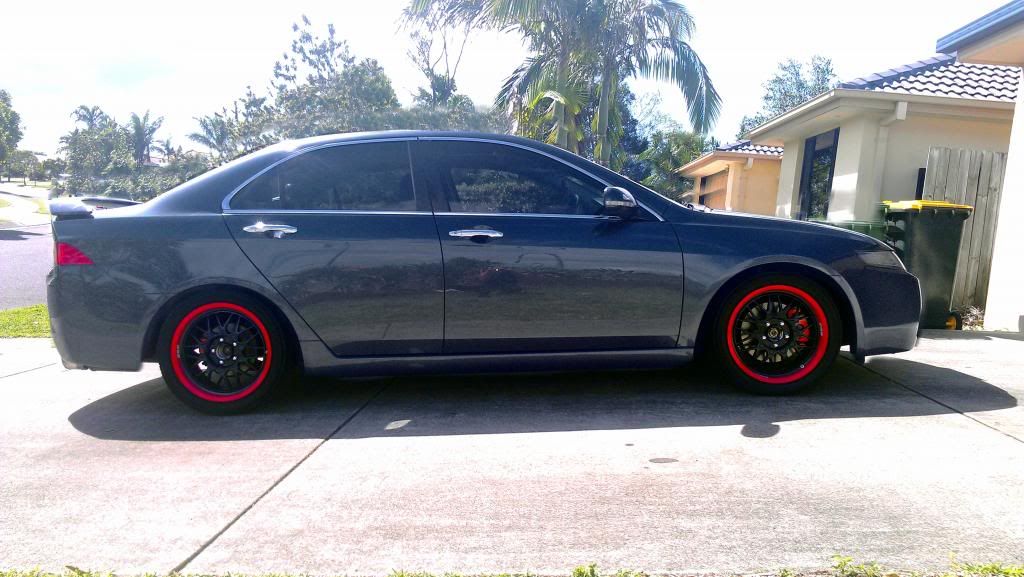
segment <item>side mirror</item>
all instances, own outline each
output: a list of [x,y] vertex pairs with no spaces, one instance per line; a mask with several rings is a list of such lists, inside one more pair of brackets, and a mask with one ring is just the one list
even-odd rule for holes
[[611,186],[604,189],[603,198],[603,207],[602,214],[606,216],[611,216],[618,217],[624,220],[630,219],[636,214],[638,207],[637,203],[631,193],[620,187]]

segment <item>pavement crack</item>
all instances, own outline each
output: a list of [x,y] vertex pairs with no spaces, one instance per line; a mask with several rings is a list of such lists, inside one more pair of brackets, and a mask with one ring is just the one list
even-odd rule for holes
[[1019,438],[1012,434],[1004,431],[973,416],[953,406],[935,398],[908,385],[892,377],[870,367],[866,364],[857,363],[852,360],[843,358],[847,361],[864,369],[882,378],[907,390],[965,417],[981,425],[1020,443],[1024,443],[1024,439]]
[[378,398],[388,385],[386,382],[371,395],[365,401],[331,432],[322,439],[310,450],[233,518],[195,551],[171,570],[169,574],[178,574],[190,563],[206,550],[264,498],[278,486],[327,442],[334,437],[372,402]]
[[53,362],[47,364],[23,370],[8,374],[0,375],[0,379],[11,377],[42,369],[45,368],[56,365],[57,363]]

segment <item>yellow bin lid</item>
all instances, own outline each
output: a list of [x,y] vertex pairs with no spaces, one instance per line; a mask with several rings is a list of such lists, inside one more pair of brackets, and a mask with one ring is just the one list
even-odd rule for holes
[[920,211],[926,209],[949,210],[966,210],[973,211],[974,207],[967,205],[957,204],[940,201],[922,200],[912,200],[908,201],[883,201],[888,210],[909,210]]

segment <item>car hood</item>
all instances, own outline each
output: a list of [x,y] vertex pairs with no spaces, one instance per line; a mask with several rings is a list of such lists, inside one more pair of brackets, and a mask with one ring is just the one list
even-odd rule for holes
[[675,222],[692,222],[696,220],[702,224],[714,226],[732,226],[753,230],[790,231],[801,234],[812,234],[837,239],[844,239],[871,249],[882,249],[891,250],[884,242],[867,235],[830,224],[735,212],[713,210],[705,211],[683,208],[681,212],[671,219]]

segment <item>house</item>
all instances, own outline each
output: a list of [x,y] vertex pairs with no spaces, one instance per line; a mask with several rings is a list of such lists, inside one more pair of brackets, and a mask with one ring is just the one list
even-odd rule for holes
[[[1014,115],[1010,138],[1003,187],[994,233],[991,267],[988,283],[985,328],[991,330],[1008,330],[1024,332],[1024,301],[1021,297],[1024,286],[1024,261],[1021,256],[1024,246],[1024,139],[1024,113]],[[957,54],[957,62],[963,65],[990,65],[1024,67],[1024,0],[1015,0],[937,40],[936,50]],[[1017,110],[1024,110],[1024,88],[1016,91]],[[1024,84],[1024,72],[1018,67],[1015,73],[1019,84]]]
[[742,141],[721,146],[681,167],[678,171],[681,175],[693,179],[695,183],[694,190],[683,197],[712,208],[767,215],[775,214],[775,200],[783,152],[780,146],[753,145],[750,141]]
[[747,136],[755,144],[784,147],[775,202],[775,216],[835,221],[874,220],[879,201],[915,199],[920,187],[921,169],[926,167],[932,147],[1007,152],[1020,71],[1008,66],[959,62],[954,55],[941,54],[934,57],[840,84],[837,88],[808,101],[750,131]]

